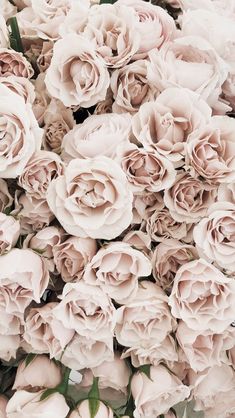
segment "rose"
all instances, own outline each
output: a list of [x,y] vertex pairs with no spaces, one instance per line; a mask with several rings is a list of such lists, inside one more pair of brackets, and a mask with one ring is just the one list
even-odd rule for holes
[[5,48],[1,48],[0,51],[0,76],[2,77],[6,77],[14,75],[20,77],[30,78],[33,76],[34,72],[32,68],[30,63],[26,59],[21,52],[19,52],[9,49]]
[[14,383],[13,390],[30,390],[35,387],[40,388],[52,388],[56,386],[60,383],[62,379],[61,370],[59,366],[52,360],[44,355],[34,357],[32,361],[28,365],[25,360],[20,362],[18,366]]
[[9,194],[8,186],[5,180],[1,179],[0,180],[0,212],[3,212],[11,206],[13,202],[13,199],[10,193]]
[[[1,359],[7,361],[8,363],[11,359],[16,358],[16,353],[20,346],[20,336],[18,335],[4,335],[0,334],[1,341],[0,352],[0,357]],[[1,418],[1,414],[0,417]]]
[[1,102],[0,107],[1,133],[1,140],[0,153],[1,157],[0,170],[0,174],[2,178],[14,178],[21,174],[24,168],[34,151],[38,150],[41,145],[41,139],[42,131],[39,127],[29,104],[25,104],[23,99],[18,95],[14,93],[4,85],[0,85]]
[[46,89],[45,82],[44,83],[45,75],[46,74],[40,73],[34,83],[35,89],[35,100],[33,104],[33,111],[36,118],[40,126],[44,125],[44,119],[45,113],[51,100]]
[[233,182],[235,178],[235,156],[234,158],[235,143],[233,134],[235,126],[235,121],[231,118],[227,116],[214,116],[211,121],[211,125],[209,125],[203,129],[200,129],[189,135],[186,147],[186,165],[190,172],[194,176],[202,176],[209,184],[228,183]]
[[125,5],[133,9],[138,17],[138,21],[135,26],[136,26],[136,30],[140,35],[140,45],[137,52],[134,56],[135,59],[145,58],[150,50],[161,47],[165,42],[173,38],[175,34],[176,30],[174,22],[172,18],[163,8],[138,0],[118,0],[117,5]]
[[103,248],[100,248],[97,253],[86,267],[84,275],[84,281],[95,286],[98,286],[113,299],[120,304],[124,303],[136,295],[138,287],[138,278],[149,276],[151,273],[151,264],[148,258],[138,250],[132,248],[131,245],[123,242],[117,241],[109,244]]
[[60,158],[56,153],[50,152],[43,150],[41,150],[34,153],[24,168],[23,172],[20,176],[18,182],[20,186],[24,189],[26,193],[34,198],[39,199],[44,199],[46,196],[48,187],[52,180],[63,174],[63,164]]
[[142,193],[143,191],[150,192],[158,192],[172,186],[175,180],[176,172],[172,163],[167,159],[154,150],[148,150],[144,148],[139,148],[133,144],[127,144],[120,148],[120,154],[121,166],[126,175],[132,189],[136,193]]
[[111,159],[106,157],[96,157],[96,158],[84,160],[80,159],[75,159],[71,161],[65,169],[64,175],[59,177],[51,182],[48,189],[47,200],[52,211],[66,231],[70,234],[80,237],[85,237],[109,239],[117,237],[124,229],[128,227],[132,219],[132,194],[129,189],[127,180],[125,175],[118,164]]
[[84,36],[89,39],[94,43],[96,50],[102,57],[106,66],[112,68],[120,68],[127,64],[132,58],[139,48],[140,44],[140,35],[136,26],[138,19],[134,10],[126,6],[119,5],[101,4],[101,5],[92,7],[88,17],[88,21],[84,31]]
[[7,398],[4,397],[6,396],[0,395],[0,418],[6,418],[6,408],[8,400]]
[[7,418],[32,418],[34,414],[39,418],[54,418],[55,416],[58,418],[66,418],[69,411],[69,408],[66,402],[64,397],[59,393],[54,393],[45,399],[41,401],[39,400],[44,392],[42,391],[31,393],[24,390],[20,390],[15,392],[8,402],[7,406],[6,411]]
[[130,135],[130,128],[131,118],[129,114],[121,115],[113,113],[111,114],[91,115],[82,123],[77,125],[65,135],[62,144],[62,159],[66,162],[68,162],[75,158],[92,158],[96,156],[104,155],[111,158],[115,158],[117,154],[117,149],[118,145],[128,143]]
[[153,275],[158,285],[159,285],[166,291],[170,292],[173,284],[175,275],[180,266],[194,259],[198,258],[198,254],[196,248],[192,245],[186,244],[174,239],[169,238],[162,241],[155,249],[152,257]]
[[150,256],[151,254],[151,239],[148,235],[148,234],[142,231],[138,230],[132,230],[127,233],[123,238],[123,242],[126,242],[136,249],[142,251],[145,255]]
[[51,62],[51,59],[53,55],[53,49],[54,43],[51,41],[45,41],[47,42],[43,42],[42,50],[41,50],[40,54],[37,59],[37,64],[41,72],[45,72],[49,66]]
[[[1,0],[0,5],[1,3],[1,13],[5,20],[6,21],[10,18],[14,16],[16,14],[17,10],[17,8],[7,0]],[[0,43],[0,47],[4,46],[8,46],[6,45],[1,45],[1,41]],[[1,17],[0,19],[1,21]]]
[[227,362],[226,354],[226,350],[229,350],[233,346],[235,333],[230,325],[222,334],[215,334],[211,331],[207,331],[201,332],[190,329],[183,321],[180,321],[177,329],[176,336],[178,342],[184,353],[186,360],[194,371],[199,372],[214,366],[216,365],[220,365]]
[[85,267],[91,260],[96,253],[97,249],[96,241],[90,238],[70,237],[61,243],[59,243],[52,248],[54,260],[55,265],[57,270],[61,275],[62,279],[66,282],[74,281],[81,279],[83,275]]
[[202,259],[198,259],[187,263],[180,267],[177,272],[174,281],[172,292],[169,298],[169,304],[171,307],[172,315],[177,318],[181,318],[190,329],[201,331],[211,330],[215,333],[220,333],[224,331],[234,319],[235,315],[235,307],[233,302],[235,293],[235,282],[231,279],[223,275],[223,273],[215,267]]
[[[86,418],[90,417],[90,412],[89,401],[85,400],[80,403],[79,403],[77,407],[69,416],[69,418]],[[99,401],[97,410],[94,416],[93,414],[93,418],[112,418],[114,417],[112,409],[108,406],[106,406],[103,402]]]
[[3,15],[0,15],[0,48],[7,48],[9,44],[9,38],[8,31],[7,27],[6,22]]
[[[173,42],[165,43],[160,51],[154,50],[149,52],[150,64],[148,67],[148,80],[159,89],[163,90],[168,87],[184,87],[196,92],[213,108],[217,111],[224,113],[229,110],[227,105],[219,101],[219,96],[222,90],[221,86],[226,79],[228,72],[228,68],[218,55],[211,45],[204,39],[198,36],[188,36],[175,39]],[[197,74],[200,67],[200,78]]]
[[235,183],[221,183],[219,186],[218,191],[218,195],[217,197],[218,201],[227,202],[229,202],[235,205]]
[[199,127],[203,127],[210,121],[211,113],[211,109],[203,99],[195,93],[183,88],[170,87],[165,90],[156,98],[155,102],[146,103],[141,106],[132,120],[132,130],[137,140],[148,149],[154,148],[162,155],[173,161],[176,166],[182,166],[183,160],[185,153],[185,143],[189,134],[193,132]]
[[66,329],[61,322],[55,317],[54,313],[55,309],[59,304],[55,302],[51,302],[41,307],[31,308],[26,316],[24,325],[23,342],[22,344],[26,352],[33,352],[39,354],[49,353],[51,358],[55,357],[60,358],[65,348],[73,337],[74,331],[70,329]]
[[159,92],[152,84],[148,82],[147,77],[147,64],[145,60],[138,60],[127,65],[121,68],[116,70],[112,73],[110,85],[115,99],[112,108],[114,112],[121,113],[126,112],[133,113],[137,112],[141,104],[149,101],[153,101]]
[[4,213],[0,213],[0,255],[4,254],[6,252],[10,251],[11,248],[14,247],[19,237],[20,233],[20,225],[19,221],[15,220],[13,217],[5,215]]
[[179,402],[182,401],[188,397],[190,393],[190,389],[181,382],[177,377],[172,374],[163,366],[150,366],[150,380],[144,372],[139,372],[134,375],[131,382],[131,389],[135,404],[134,417],[137,418],[151,418],[160,414],[167,413],[170,408]]
[[28,103],[33,104],[35,97],[34,87],[30,80],[26,78],[13,75],[6,77],[0,77],[0,83],[4,85],[14,92],[15,93],[19,95],[24,99],[25,103]]
[[91,4],[90,0],[78,0],[75,2],[71,2],[71,7],[67,14],[63,20],[59,27],[59,33],[62,38],[68,34],[71,33],[81,34],[83,32],[87,22],[90,6]]
[[81,36],[74,34],[69,34],[62,39],[56,42],[53,49],[53,54],[50,66],[47,70],[45,80],[46,86],[51,96],[60,99],[65,106],[79,105],[83,107],[89,107],[94,105],[105,98],[106,92],[109,85],[110,79],[108,71],[105,67],[102,59],[95,51],[94,44],[90,41]]
[[153,213],[153,212],[162,210],[164,207],[163,197],[162,192],[157,192],[153,193],[147,192],[148,193],[143,192],[142,194],[137,194],[134,196],[133,209],[133,223],[140,224],[141,224],[144,218],[145,222]]
[[177,175],[175,182],[171,187],[164,191],[164,202],[170,213],[173,218],[174,219],[179,222],[196,223],[207,214],[210,207],[214,202],[217,194],[217,189],[212,186],[192,177],[188,173],[182,172]]

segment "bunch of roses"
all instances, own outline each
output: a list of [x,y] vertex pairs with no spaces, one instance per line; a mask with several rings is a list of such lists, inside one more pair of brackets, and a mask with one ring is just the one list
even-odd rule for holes
[[[143,0],[96,1],[85,0],[0,0],[0,335],[0,418],[111,418],[115,417],[154,418],[182,417],[178,404],[184,402],[183,415],[192,418],[194,413],[188,409],[193,400],[194,411],[201,411],[206,418],[234,418],[235,411],[235,119],[235,0],[170,0],[159,6]],[[8,24],[18,22],[20,37],[17,31],[10,36]],[[23,49],[15,48],[14,36]]]

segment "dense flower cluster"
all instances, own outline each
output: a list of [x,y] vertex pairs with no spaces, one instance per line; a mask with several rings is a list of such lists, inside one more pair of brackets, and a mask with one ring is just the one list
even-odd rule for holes
[[121,0],[114,1],[74,0],[0,0],[0,315],[0,418],[115,418],[180,418],[202,416],[206,418],[235,418],[235,33],[235,0],[171,0],[167,1]]

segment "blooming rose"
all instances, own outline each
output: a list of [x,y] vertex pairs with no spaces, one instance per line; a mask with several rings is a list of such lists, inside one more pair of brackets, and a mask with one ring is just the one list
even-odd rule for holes
[[129,299],[135,296],[138,288],[138,278],[149,276],[151,273],[151,264],[148,258],[138,250],[132,248],[130,244],[118,241],[111,243],[104,247],[99,249],[96,255],[92,259],[85,269],[84,278],[85,282],[98,286],[114,300],[119,303],[124,303]]
[[173,284],[175,275],[181,265],[183,265],[192,260],[198,258],[198,254],[196,248],[192,245],[187,244],[179,241],[175,239],[170,238],[168,239],[164,239],[155,249],[152,257],[153,275],[157,283],[166,291],[170,292]]
[[181,382],[177,377],[171,374],[164,366],[161,365],[157,366],[151,366],[150,371],[150,378],[147,377],[145,373],[141,372],[134,374],[131,383],[131,389],[135,404],[134,417],[137,418],[152,418],[157,415],[167,413],[170,407],[187,398],[190,393],[190,389]]
[[41,72],[45,72],[49,66],[50,65],[53,54],[53,49],[54,43],[51,41],[46,41],[44,42],[43,43],[42,49],[40,53],[40,54],[37,59],[37,64]]
[[46,73],[45,82],[48,90],[52,97],[60,99],[65,106],[79,105],[83,107],[89,107],[94,105],[105,98],[106,92],[109,85],[110,79],[108,71],[105,67],[102,58],[97,54],[93,43],[81,36],[74,34],[70,34],[55,43],[51,63]]
[[4,48],[0,48],[0,76],[2,77],[6,77],[14,75],[20,77],[31,78],[34,73],[30,63],[26,59],[22,53],[10,49]]
[[[7,48],[9,44],[9,36],[7,27],[5,19],[3,15],[1,14],[0,15],[0,48]],[[2,9],[1,12],[2,13]]]
[[62,144],[62,152],[61,156],[64,161],[68,162],[75,158],[91,158],[102,155],[112,158],[116,157],[117,151],[117,147],[121,144],[129,143],[131,118],[129,114],[120,115],[113,113],[111,114],[91,115],[82,123],[77,125],[65,135]]
[[121,113],[126,112],[133,113],[137,112],[139,108],[142,103],[154,100],[158,93],[158,91],[152,84],[148,82],[147,77],[147,64],[145,60],[138,60],[127,65],[121,68],[116,70],[112,73],[110,85],[113,93],[114,98],[114,102],[112,108],[114,112]]
[[[7,362],[14,358],[16,358],[16,353],[20,346],[20,336],[18,335],[4,335],[0,334],[1,341],[0,352],[0,358],[3,360],[7,361]],[[1,414],[0,417],[1,418]]]
[[64,398],[61,394],[57,392],[52,394],[45,399],[41,401],[40,400],[44,390],[37,392],[32,393],[24,390],[20,390],[15,392],[8,402],[6,409],[7,418],[32,418],[33,416],[37,416],[37,418],[54,418],[55,416],[58,418],[66,418],[69,411],[69,408]]
[[21,361],[18,366],[15,379],[14,384],[12,388],[18,390],[23,390],[21,389],[29,390],[36,387],[41,388],[52,388],[56,386],[60,383],[62,379],[61,370],[59,366],[55,364],[55,362],[44,355],[34,357],[32,361],[27,365],[25,361]]
[[132,230],[127,233],[123,238],[123,242],[126,242],[138,250],[142,251],[145,255],[149,255],[151,251],[151,239],[148,234],[143,231],[139,230]]
[[34,83],[35,89],[35,99],[33,105],[33,111],[36,118],[40,126],[44,125],[44,116],[49,104],[51,100],[46,89],[45,82],[44,83],[45,75],[46,74],[40,73]]
[[171,187],[164,191],[164,201],[167,208],[168,208],[172,218],[179,222],[196,223],[202,218],[207,215],[209,207],[214,203],[217,193],[217,189],[213,186],[194,178],[187,173],[183,172],[177,175],[175,183]]
[[4,212],[4,210],[9,208],[12,204],[13,203],[13,199],[10,193],[9,194],[8,186],[5,180],[1,179],[0,180],[0,212]]
[[134,57],[136,59],[145,58],[150,50],[161,47],[165,42],[173,38],[175,34],[176,30],[174,21],[170,15],[161,7],[154,5],[150,3],[145,3],[140,0],[118,0],[117,5],[125,5],[133,9],[138,17],[138,22],[134,25],[136,26],[136,30],[140,35],[140,44],[138,49]]
[[132,189],[136,193],[142,193],[143,191],[150,192],[158,192],[172,186],[175,180],[176,172],[172,163],[166,158],[161,155],[154,149],[150,150],[143,148],[139,148],[133,144],[127,144],[120,148],[120,154],[121,166],[126,175]]
[[235,205],[235,182],[231,183],[222,183],[219,185],[218,192],[217,200],[223,202],[229,202]]
[[6,418],[6,408],[8,400],[7,398],[6,398],[2,395],[0,395],[0,418]]
[[128,185],[126,177],[124,173],[116,162],[109,158],[105,157],[96,157],[96,158],[84,160],[80,159],[75,159],[71,161],[65,169],[65,174],[52,181],[48,189],[47,200],[52,211],[66,231],[70,234],[81,237],[85,237],[109,239],[117,237],[124,229],[128,227],[132,219],[132,201],[133,197]]
[[155,211],[159,211],[163,209],[164,207],[163,196],[162,192],[143,192],[140,194],[135,194],[134,196],[133,209],[133,223],[140,224],[141,224],[144,218],[145,222]]
[[174,281],[172,292],[169,298],[169,302],[172,311],[172,315],[177,318],[181,318],[190,329],[202,331],[210,330],[216,333],[220,333],[224,331],[235,318],[235,282],[227,277],[218,269],[204,260],[198,259],[187,263],[180,267],[177,272]]
[[13,75],[6,77],[0,77],[0,83],[4,85],[14,92],[15,93],[19,95],[24,99],[25,103],[28,103],[33,104],[35,97],[34,87],[32,83],[29,79],[22,77],[20,77]]
[[[69,416],[69,418],[86,418],[90,417],[90,412],[89,401],[85,400],[80,403],[79,403],[77,407]],[[94,416],[94,418],[112,418],[114,417],[112,409],[108,406],[106,406],[103,402],[99,401],[98,408]]]
[[61,243],[59,243],[52,248],[55,265],[57,270],[61,275],[62,279],[66,282],[68,282],[81,279],[83,275],[85,267],[91,260],[96,253],[97,249],[96,241],[90,238],[70,237]]
[[19,221],[14,219],[12,216],[8,216],[3,213],[0,213],[0,255],[4,254],[4,253],[9,251],[12,247],[14,247],[19,237],[20,233],[20,225]]
[[3,178],[14,178],[21,174],[25,166],[32,155],[36,150],[40,149],[41,141],[42,131],[38,126],[37,122],[34,116],[30,105],[25,103],[23,99],[19,95],[14,93],[4,85],[0,85],[1,102],[0,107],[1,132],[0,137],[1,138],[0,151],[1,160],[0,165],[0,176]]
[[187,89],[172,87],[163,91],[154,102],[146,103],[142,105],[137,113],[132,120],[132,128],[134,135],[138,141],[147,148],[154,148],[162,155],[174,162],[176,166],[182,165],[185,152],[185,143],[189,134],[193,132],[199,127],[205,126],[210,120],[211,110],[205,101],[197,94]]
[[51,358],[55,357],[60,358],[65,348],[73,337],[75,331],[65,328],[60,320],[57,319],[54,314],[55,309],[59,304],[55,302],[45,304],[43,307],[31,308],[25,319],[24,327],[23,340],[22,344],[26,352],[31,352],[39,354],[49,353]]
[[186,147],[186,166],[190,171],[193,176],[200,176],[208,182],[212,184],[225,183],[230,183],[234,181],[235,177],[235,155],[234,157],[235,145],[234,133],[235,125],[235,120],[227,116],[213,116],[211,124],[189,135]]
[[62,38],[68,34],[71,33],[81,34],[84,30],[85,26],[86,26],[88,17],[90,10],[90,0],[76,0],[76,2],[71,2],[71,7],[67,14],[63,20],[59,27],[59,33]]

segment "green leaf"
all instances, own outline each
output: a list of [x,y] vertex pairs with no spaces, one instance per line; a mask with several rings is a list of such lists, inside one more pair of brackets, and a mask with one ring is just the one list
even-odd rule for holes
[[145,364],[147,365],[143,365],[138,368],[139,371],[144,373],[150,380],[152,380],[150,376],[150,369],[151,365],[149,364]]
[[89,404],[90,418],[95,418],[96,415],[99,409],[99,405],[100,403],[99,399],[93,398],[89,398]]
[[8,22],[9,22],[10,30],[10,42],[11,48],[18,52],[24,52],[23,46],[19,30],[18,23],[16,17],[11,17]]
[[10,208],[12,207],[7,207],[6,209],[5,207],[4,214],[9,215],[10,215],[12,209]]
[[88,394],[88,398],[95,399],[99,400],[99,393],[98,382],[99,378],[97,377],[93,377],[93,383],[91,388]]
[[37,355],[33,353],[29,353],[31,354],[28,354],[25,360],[25,368],[33,361],[36,356]]
[[46,390],[45,390],[42,394],[40,398],[40,401],[42,401],[49,397],[52,394],[57,392],[57,388],[50,388]]

